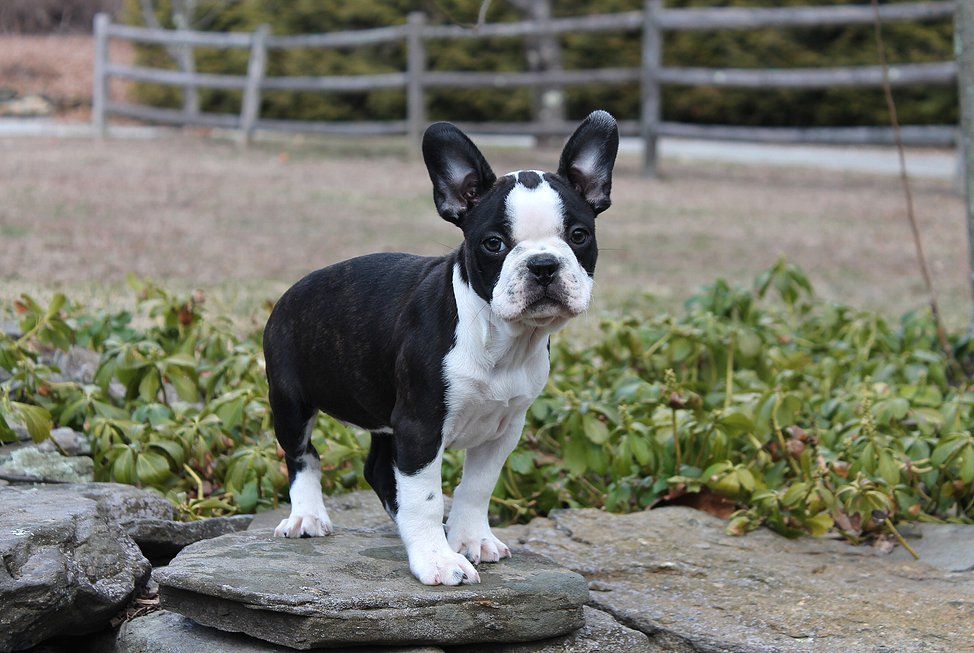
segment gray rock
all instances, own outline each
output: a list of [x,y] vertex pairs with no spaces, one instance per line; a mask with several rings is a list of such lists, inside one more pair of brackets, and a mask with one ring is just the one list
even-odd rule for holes
[[0,651],[18,650],[32,646],[56,634],[82,634],[99,630],[125,605],[147,578],[151,568],[148,562],[114,519],[108,518],[97,502],[79,495],[68,485],[34,487],[10,486],[0,488],[0,599]]
[[624,624],[649,635],[651,642],[665,651],[724,652],[875,652],[950,651],[969,650],[974,633],[974,579],[949,575],[924,564],[896,561],[863,547],[808,538],[790,540],[763,529],[741,537],[727,536],[724,521],[688,508],[672,507],[627,515],[612,515],[596,510],[556,511],[548,518],[494,532],[514,548],[515,558],[524,551],[542,553],[589,578],[592,606],[608,612]]
[[166,519],[150,518],[139,518],[123,524],[128,534],[137,544],[145,556],[156,564],[160,561],[168,561],[185,547],[196,542],[247,529],[253,519],[253,515],[236,515],[228,517],[217,517],[190,522],[183,522]]
[[75,456],[82,455],[86,456],[91,454],[91,449],[89,440],[84,434],[67,427],[52,428],[51,439],[43,441],[36,446],[39,450],[47,452],[59,452],[59,448],[70,456]]
[[162,606],[204,625],[245,633],[278,644],[302,649],[342,645],[435,645],[534,640],[566,634],[583,625],[582,606],[588,598],[587,584],[579,575],[554,565],[542,557],[526,553],[493,565],[480,565],[482,584],[456,587],[427,587],[412,578],[401,542],[394,534],[339,529],[330,537],[293,540],[272,537],[271,530],[246,531],[200,542],[184,549],[167,567],[155,570],[154,577],[159,583]]
[[7,337],[15,340],[21,338],[22,332],[18,320],[0,317],[0,332]]
[[[917,538],[909,538],[909,543],[920,556],[920,561],[947,572],[967,572],[974,571],[974,525],[917,523],[910,529]],[[891,553],[895,560],[913,560],[906,548],[898,547]]]
[[43,354],[40,358],[42,363],[53,366],[59,369],[61,373],[56,373],[51,376],[51,381],[64,382],[74,382],[86,384],[93,383],[100,361],[100,354],[92,350],[72,345],[67,351],[56,349],[48,353]]
[[89,482],[94,480],[94,466],[91,458],[83,456],[64,456],[57,452],[43,451],[36,444],[15,449],[0,462],[0,472],[14,476],[65,482]]
[[154,492],[123,484],[103,482],[61,485],[57,487],[80,496],[96,501],[100,512],[104,516],[120,523],[141,519],[173,519],[175,511],[173,505],[161,495]]
[[619,623],[608,614],[587,606],[584,610],[585,623],[582,628],[568,635],[532,642],[513,644],[499,644],[469,645],[462,647],[452,647],[447,649],[448,653],[606,653],[610,652],[629,653],[663,653],[673,650],[653,644],[645,634],[626,627]]
[[[162,610],[132,620],[122,625],[115,641],[115,653],[286,653],[294,650],[249,637],[239,633],[230,633],[200,625],[182,615]],[[442,649],[434,647],[358,647],[335,649],[314,649],[331,653],[442,653]]]
[[10,425],[15,434],[18,441],[21,442],[31,442],[31,437],[26,427],[19,425]]
[[0,101],[0,117],[16,117],[21,118],[30,117],[49,116],[54,113],[54,105],[46,98],[40,95],[34,94],[12,98],[4,101]]

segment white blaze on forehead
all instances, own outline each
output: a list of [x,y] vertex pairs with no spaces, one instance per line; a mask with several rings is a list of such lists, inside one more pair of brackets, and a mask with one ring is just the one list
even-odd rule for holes
[[[514,243],[561,237],[563,229],[563,207],[560,196],[543,177],[543,172],[534,171],[542,179],[535,188],[528,188],[518,181],[506,197],[506,211]],[[508,173],[517,179],[518,172]]]

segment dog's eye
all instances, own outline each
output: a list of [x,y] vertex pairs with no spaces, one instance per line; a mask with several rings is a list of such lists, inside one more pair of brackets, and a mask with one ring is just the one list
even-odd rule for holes
[[571,231],[570,235],[570,239],[573,244],[577,245],[581,245],[585,243],[588,239],[589,235],[588,231],[582,228],[576,228]]
[[506,246],[502,239],[496,236],[492,236],[485,239],[482,244],[483,248],[488,252],[496,254],[502,252]]

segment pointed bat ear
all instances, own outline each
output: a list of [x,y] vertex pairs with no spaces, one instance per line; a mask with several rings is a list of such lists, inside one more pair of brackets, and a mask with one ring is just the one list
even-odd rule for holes
[[589,115],[580,125],[568,141],[561,155],[558,171],[559,176],[568,181],[592,208],[597,215],[611,205],[611,194],[612,173],[618,149],[619,137],[616,121],[607,111],[597,110]]
[[455,126],[446,122],[438,122],[428,127],[424,135],[422,146],[423,155],[433,186],[434,200],[438,213],[446,220],[460,226],[464,216],[494,184],[496,177],[482,154],[469,138]]

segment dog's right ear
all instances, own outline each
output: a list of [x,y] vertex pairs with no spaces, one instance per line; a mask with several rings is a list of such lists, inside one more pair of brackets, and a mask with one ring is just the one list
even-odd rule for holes
[[482,154],[469,138],[455,126],[446,122],[438,122],[428,127],[424,135],[422,146],[423,155],[433,186],[435,206],[440,215],[446,220],[460,226],[464,216],[494,184],[496,177]]

